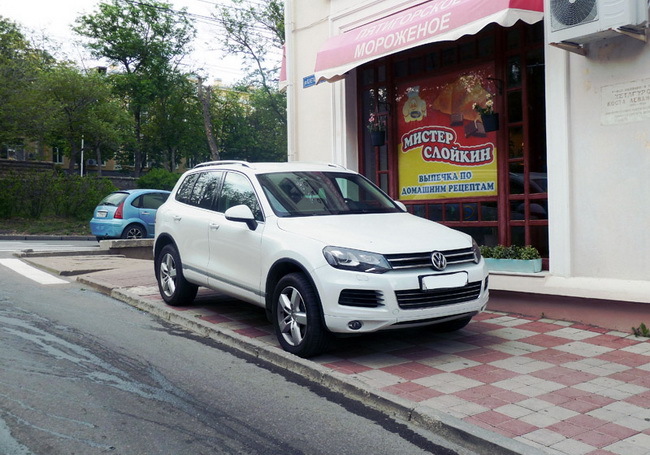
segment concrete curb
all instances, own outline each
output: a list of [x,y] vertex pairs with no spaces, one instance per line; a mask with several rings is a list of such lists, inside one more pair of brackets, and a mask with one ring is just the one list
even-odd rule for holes
[[318,364],[290,354],[278,348],[248,337],[243,336],[233,331],[215,326],[199,319],[188,318],[185,314],[152,304],[124,288],[115,289],[88,276],[78,276],[77,281],[92,287],[100,292],[167,321],[180,326],[200,335],[214,340],[232,349],[255,358],[260,361],[298,375],[311,383],[339,393],[348,398],[357,401],[374,410],[401,420],[410,422],[419,427],[436,433],[461,446],[480,453],[497,453],[501,455],[543,455],[547,453],[529,445],[464,422],[457,418],[383,392],[371,389],[363,382],[324,367]]
[[2,234],[0,236],[0,240],[59,240],[82,241],[86,240],[91,241],[97,241],[95,236],[54,235],[24,235]]

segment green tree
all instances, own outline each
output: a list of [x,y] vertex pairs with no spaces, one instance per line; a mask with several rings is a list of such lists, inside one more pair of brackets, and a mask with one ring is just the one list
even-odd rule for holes
[[195,83],[182,74],[168,80],[169,86],[162,90],[160,96],[149,108],[149,120],[144,129],[144,148],[150,160],[172,172],[183,158],[201,160],[210,157],[203,128],[201,110],[197,96]]
[[34,83],[34,89],[32,93],[32,102],[42,105],[47,113],[47,118],[42,117],[38,120],[42,126],[43,135],[53,143],[58,139],[64,139],[67,145],[66,153],[70,159],[68,171],[72,172],[80,154],[82,139],[96,146],[109,142],[115,146],[119,146],[119,125],[124,123],[123,111],[113,99],[111,89],[104,76],[95,71],[85,73],[68,64],[59,64],[50,70],[42,72]]
[[248,0],[231,0],[232,4],[228,6],[217,6],[216,19],[226,32],[226,40],[222,43],[226,52],[243,57],[248,72],[247,85],[251,85],[262,89],[261,95],[266,95],[267,99],[263,104],[275,114],[280,122],[286,124],[286,99],[284,94],[278,94],[279,67],[277,58],[273,58],[271,54],[281,55],[284,42],[284,2],[280,0],[268,0],[267,2],[251,4]]
[[127,100],[134,122],[135,165],[134,174],[139,177],[143,161],[143,125],[148,119],[148,110],[157,98],[161,96],[170,75],[176,73],[176,67],[189,50],[188,46],[195,35],[195,30],[183,10],[180,14],[171,8],[171,4],[154,0],[139,2],[127,0],[113,0],[100,3],[95,13],[78,18],[75,31],[90,40],[88,46],[95,57],[106,58],[114,65],[118,65],[123,71],[113,77],[116,89]]
[[268,94],[264,89],[241,86],[230,89],[225,89],[216,91],[214,110],[215,126],[219,140],[221,159],[240,159],[252,161],[286,161],[286,125],[275,115],[274,108],[270,105]]
[[34,110],[35,104],[26,102],[29,98],[33,83],[41,71],[51,66],[54,62],[53,58],[46,51],[33,47],[15,22],[0,16],[0,144],[17,145],[22,145],[24,138],[32,134],[34,124],[31,120],[38,117]]

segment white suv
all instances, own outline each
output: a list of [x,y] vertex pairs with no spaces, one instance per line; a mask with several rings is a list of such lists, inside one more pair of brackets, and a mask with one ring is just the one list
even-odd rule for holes
[[182,175],[167,201],[157,212],[154,249],[155,271],[162,298],[170,305],[191,304],[199,286],[205,286],[265,308],[283,349],[306,358],[322,352],[331,333],[349,334],[434,324],[439,331],[457,330],[467,325],[473,316],[484,310],[488,300],[488,274],[478,247],[470,236],[408,213],[402,204],[394,201],[360,174],[335,165],[293,163],[252,163],[233,161],[217,161],[200,165]]

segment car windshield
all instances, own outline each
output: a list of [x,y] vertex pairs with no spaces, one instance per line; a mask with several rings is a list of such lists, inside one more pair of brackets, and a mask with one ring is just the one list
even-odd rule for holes
[[110,194],[103,199],[99,204],[100,205],[113,206],[117,206],[121,203],[127,198],[129,194],[124,192],[116,192]]
[[339,172],[307,172],[297,171],[289,172],[270,173],[257,175],[262,187],[276,215],[282,217],[292,217],[326,215],[382,213],[397,212],[401,211],[394,202],[379,189],[359,174],[355,174]]

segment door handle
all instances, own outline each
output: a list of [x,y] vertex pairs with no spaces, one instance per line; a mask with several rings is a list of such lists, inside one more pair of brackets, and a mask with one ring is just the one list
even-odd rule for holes
[[219,224],[214,223],[210,223],[209,226],[210,230],[218,230],[220,226]]

